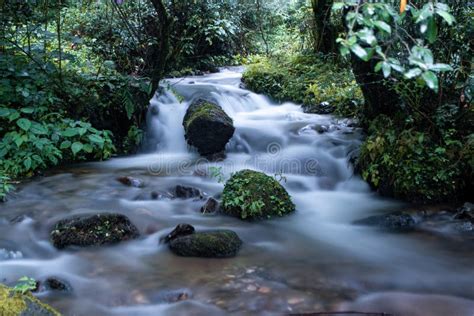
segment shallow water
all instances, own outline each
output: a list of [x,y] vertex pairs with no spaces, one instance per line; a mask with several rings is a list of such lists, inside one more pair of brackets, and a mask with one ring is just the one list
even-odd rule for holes
[[[470,315],[474,297],[474,254],[471,247],[458,249],[455,243],[445,242],[424,233],[391,234],[371,228],[351,225],[352,221],[371,215],[395,210],[402,206],[399,202],[378,198],[358,176],[354,176],[349,160],[361,143],[361,130],[348,126],[349,120],[337,120],[331,116],[303,114],[299,106],[289,103],[278,105],[264,97],[239,88],[241,69],[227,69],[220,73],[199,77],[169,80],[166,85],[184,98],[183,103],[169,90],[152,100],[148,120],[147,153],[98,163],[91,163],[52,170],[45,176],[23,184],[8,203],[0,204],[0,281],[12,285],[24,274],[40,281],[53,275],[68,281],[74,289],[69,295],[42,291],[38,296],[67,315],[245,315],[329,311],[343,307],[364,309],[375,305],[378,312],[392,311],[393,306],[371,299],[378,293],[392,302],[407,301],[406,292],[418,294],[410,297],[414,303],[425,302],[424,315],[440,315],[428,300],[439,301],[442,294],[443,306],[452,307],[453,315]],[[226,216],[202,215],[199,211],[205,200],[173,199],[171,193],[177,184],[198,187],[208,196],[219,196],[224,185],[208,175],[210,166],[221,167],[225,177],[243,168],[257,169],[276,176],[288,190],[298,211],[284,218],[258,222],[245,222]],[[137,240],[103,248],[58,251],[49,243],[48,234],[56,220],[75,214],[105,211],[124,213],[137,225],[143,236]],[[181,122],[188,105],[198,97],[213,98],[234,120],[236,132],[227,149],[227,158],[220,162],[207,162],[186,146]],[[157,241],[179,223],[189,223],[199,229],[227,228],[236,231],[245,243],[239,255],[231,259],[206,259],[177,257]],[[120,176],[132,176],[146,182],[143,188],[126,187],[115,179]],[[151,200],[151,191],[160,193],[160,200]],[[173,303],[183,292],[187,299]]]

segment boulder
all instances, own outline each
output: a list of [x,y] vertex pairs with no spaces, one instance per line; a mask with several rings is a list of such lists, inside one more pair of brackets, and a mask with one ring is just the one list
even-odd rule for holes
[[170,241],[169,246],[170,250],[178,256],[191,257],[220,258],[234,257],[238,252],[242,244],[242,242],[238,235],[234,232],[229,230],[218,230],[216,231],[211,231],[199,232],[173,239]]
[[196,197],[201,198],[201,192],[199,189],[192,187],[177,185],[175,188],[175,194],[177,198],[186,198],[184,199],[190,198],[194,198]]
[[209,156],[223,152],[227,143],[232,137],[235,130],[232,119],[217,105],[203,99],[196,101],[189,107],[183,120],[183,124],[185,131],[185,137],[189,145],[196,147],[199,153],[203,156]]
[[60,313],[55,310],[51,307],[41,302],[30,293],[23,294],[15,292],[15,291],[1,284],[0,285],[0,315],[11,316],[60,316]]
[[209,197],[204,205],[201,207],[200,212],[204,214],[206,214],[215,213],[219,211],[220,206],[219,201],[212,197]]
[[165,236],[160,238],[160,243],[168,243],[174,239],[184,236],[192,234],[195,232],[195,228],[191,225],[187,224],[180,224],[175,227],[175,229]]
[[55,277],[49,277],[44,281],[44,285],[47,290],[62,292],[72,292],[72,288],[70,284],[66,281]]
[[124,241],[137,238],[139,234],[138,230],[134,224],[125,216],[121,214],[111,213],[101,213],[97,214],[89,214],[76,216],[58,221],[50,233],[51,240],[56,248],[61,249],[70,246],[78,246],[83,247],[115,244]]
[[372,216],[355,221],[354,224],[358,225],[375,226],[385,229],[396,231],[402,231],[411,230],[415,228],[417,224],[415,220],[410,214],[399,212],[395,212],[389,214]]
[[135,178],[127,176],[123,176],[125,177],[121,177],[117,178],[117,181],[125,185],[133,187],[140,188],[144,187],[144,184],[142,180]]
[[295,206],[286,190],[277,180],[263,173],[246,169],[236,173],[229,179],[225,185],[222,196],[222,208],[225,213],[243,219],[261,219],[287,215],[295,210]]

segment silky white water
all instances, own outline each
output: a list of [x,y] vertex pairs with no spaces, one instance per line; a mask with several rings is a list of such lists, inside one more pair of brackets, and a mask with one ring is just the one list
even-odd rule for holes
[[[401,203],[380,198],[355,174],[349,161],[361,145],[362,131],[352,126],[349,120],[339,120],[329,115],[304,114],[299,106],[291,103],[277,104],[265,97],[240,88],[241,68],[232,68],[213,75],[166,80],[162,91],[151,102],[147,120],[147,138],[143,154],[97,163],[83,164],[51,171],[48,175],[22,184],[12,200],[0,206],[0,280],[12,286],[24,274],[40,281],[52,275],[66,280],[74,290],[68,294],[41,292],[38,296],[67,315],[280,315],[284,313],[331,311],[341,307],[376,308],[385,313],[391,307],[373,297],[392,298],[391,302],[409,300],[424,302],[427,315],[439,315],[429,302],[442,295],[444,304],[461,315],[473,305],[474,255],[472,249],[456,249],[451,243],[421,234],[392,234],[368,227],[353,226],[352,221],[375,214],[393,211],[401,207]],[[247,222],[221,215],[204,215],[199,212],[204,200],[174,199],[171,194],[176,184],[199,188],[207,196],[219,197],[224,184],[210,175],[211,167],[216,167],[225,179],[233,172],[246,168],[259,170],[276,177],[288,191],[296,205],[296,213],[282,218],[257,222]],[[57,220],[75,214],[106,211],[124,213],[139,228],[142,235],[140,239],[110,247],[57,251],[49,241],[49,231]],[[185,143],[182,121],[188,106],[197,98],[208,98],[219,104],[233,120],[236,130],[227,147],[225,160],[211,162],[202,158]],[[230,259],[206,259],[177,257],[157,241],[179,223],[190,223],[198,229],[233,229],[245,243],[238,256]],[[115,180],[120,176],[132,176],[145,182],[144,188],[127,187]],[[176,302],[174,293],[186,293],[186,299]],[[159,192],[160,199],[151,199],[151,192]]]

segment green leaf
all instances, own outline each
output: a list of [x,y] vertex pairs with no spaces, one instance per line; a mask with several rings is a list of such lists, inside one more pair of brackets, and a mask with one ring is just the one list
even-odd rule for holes
[[452,71],[453,69],[450,65],[441,63],[436,63],[438,64],[431,65],[429,68],[429,70],[437,72],[441,72]]
[[375,21],[374,24],[378,29],[389,34],[391,34],[391,26],[385,22],[383,21]]
[[88,139],[92,142],[100,144],[104,144],[104,140],[101,136],[94,134],[88,136]]
[[83,149],[84,145],[82,143],[78,142],[74,142],[71,147],[71,149],[73,153],[73,155],[75,155]]
[[414,69],[411,69],[403,75],[408,79],[411,79],[418,76],[422,73],[421,69],[417,68],[412,68]]
[[22,108],[19,110],[23,113],[30,114],[34,112],[34,108],[28,107],[26,108]]
[[17,125],[22,129],[26,131],[28,131],[30,129],[31,125],[31,121],[27,119],[23,118],[21,118],[17,121]]
[[93,146],[89,144],[85,144],[83,150],[88,153],[92,153],[93,150]]
[[382,68],[383,63],[384,63],[383,61],[379,61],[374,68],[375,72],[379,72]]
[[442,10],[437,10],[436,13],[437,14],[443,18],[448,24],[448,25],[452,25],[455,21],[455,18],[451,14],[446,11]]
[[10,112],[8,118],[10,122],[11,122],[19,118],[20,117],[20,113],[18,111],[14,110],[10,110]]
[[388,78],[390,76],[391,72],[391,67],[389,63],[387,62],[383,62],[382,67],[383,74],[385,78]]
[[69,141],[63,141],[60,146],[60,149],[66,149],[70,147],[71,146],[71,142]]
[[358,44],[355,44],[350,47],[350,48],[353,53],[361,59],[365,61],[367,61],[368,55],[365,49],[363,48]]
[[31,157],[27,157],[23,162],[24,165],[27,171],[30,170],[32,163]]
[[38,123],[34,122],[33,122],[31,127],[30,130],[33,133],[39,135],[44,135],[48,133],[47,129],[42,125]]
[[422,78],[425,82],[429,88],[437,92],[438,90],[438,79],[436,75],[432,72],[430,71],[423,72],[422,77]]
[[5,117],[9,116],[10,110],[6,108],[0,108],[0,117]]
[[62,132],[62,136],[67,137],[72,137],[78,135],[78,129],[76,128],[68,128]]
[[431,44],[435,42],[438,35],[438,28],[434,20],[434,18],[431,18],[428,23],[427,33],[426,35],[428,40]]

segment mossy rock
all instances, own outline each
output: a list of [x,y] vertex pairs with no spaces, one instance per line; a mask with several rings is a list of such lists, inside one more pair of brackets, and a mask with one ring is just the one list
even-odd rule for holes
[[236,216],[242,219],[261,219],[282,216],[295,211],[295,206],[291,200],[291,198],[283,186],[272,177],[260,172],[246,169],[236,173],[229,179],[225,185],[222,197],[222,203],[223,211],[229,215]]
[[137,238],[139,234],[138,230],[134,224],[125,216],[121,214],[109,213],[81,215],[59,221],[54,227],[50,234],[50,236],[54,246],[59,249],[62,249],[69,246],[77,246],[81,247],[107,245],[114,244],[124,241]]
[[223,258],[234,257],[240,249],[242,242],[238,235],[234,232],[230,230],[218,230],[216,231],[199,232],[176,238],[170,241],[169,246],[170,250],[177,255],[187,257]]
[[7,287],[1,284],[0,285],[0,315],[5,316],[58,316],[62,315],[51,307],[41,302],[30,293],[24,294],[18,293]]
[[204,156],[209,156],[223,152],[227,143],[232,137],[235,130],[232,119],[217,105],[205,100],[198,100],[189,107],[183,120],[183,124],[185,131],[185,137],[189,145],[196,147],[199,153]]

